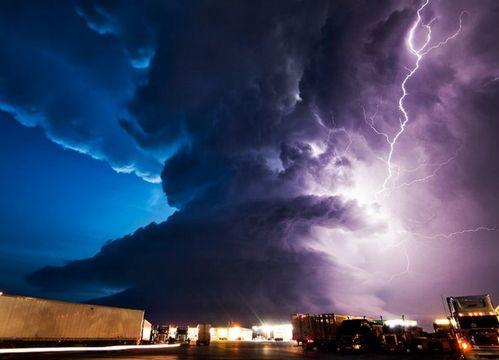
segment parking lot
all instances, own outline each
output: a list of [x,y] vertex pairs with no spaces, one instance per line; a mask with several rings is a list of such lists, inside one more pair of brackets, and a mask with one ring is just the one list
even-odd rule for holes
[[[227,360],[238,359],[262,359],[267,360],[290,359],[343,359],[347,360],[366,359],[384,359],[388,360],[392,359],[423,359],[446,360],[456,360],[455,356],[434,355],[424,354],[405,354],[401,355],[389,354],[349,354],[327,353],[316,351],[305,351],[292,343],[274,342],[259,342],[226,341],[222,342],[212,342],[210,346],[189,346],[162,350],[161,352],[149,353],[145,354],[139,351],[131,351],[126,353],[104,354],[83,354],[85,353],[66,355],[58,354],[56,359],[67,359],[84,358],[89,359],[156,360],[197,359],[223,359]],[[56,358],[52,355],[39,355],[30,358]]]

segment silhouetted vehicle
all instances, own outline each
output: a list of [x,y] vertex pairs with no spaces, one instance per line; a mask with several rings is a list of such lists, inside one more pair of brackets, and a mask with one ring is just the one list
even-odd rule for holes
[[178,326],[177,329],[176,333],[175,342],[180,344],[183,345],[187,345],[189,344],[188,331],[188,327],[186,326]]
[[419,336],[417,337],[413,337],[410,342],[408,348],[409,351],[415,353],[421,353],[429,352],[429,342],[427,337],[425,336]]
[[156,334],[154,342],[157,343],[168,343],[169,341],[169,326],[167,325],[158,325],[156,328]]
[[383,325],[383,334],[381,337],[381,348],[386,352],[398,353],[409,352],[424,352],[428,351],[428,339],[423,334],[422,328],[410,323],[405,323],[403,319],[396,325]]
[[197,325],[198,333],[198,338],[196,341],[196,345],[209,345],[211,340],[211,336],[210,332],[211,328],[211,325],[207,324],[199,324]]
[[458,348],[454,330],[450,320],[446,318],[444,319],[438,319],[434,321],[433,325],[434,329],[434,333],[427,334],[428,342],[428,347],[430,352],[439,353],[451,353],[456,352],[459,350]]
[[331,314],[292,314],[293,340],[297,341],[305,350],[310,350],[315,348],[323,350],[335,350],[337,346],[337,332],[341,323],[349,318],[349,316],[331,313]]
[[379,349],[380,345],[380,339],[382,332],[382,327],[374,322],[366,319],[350,319],[342,322],[338,329],[338,349],[341,351],[353,351],[364,352]]
[[382,335],[382,344],[381,346],[384,351],[387,352],[399,353],[404,351],[404,345],[399,339],[396,333],[387,333]]

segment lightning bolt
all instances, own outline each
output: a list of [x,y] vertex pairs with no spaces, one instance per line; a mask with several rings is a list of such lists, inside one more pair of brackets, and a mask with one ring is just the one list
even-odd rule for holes
[[392,274],[388,280],[389,283],[391,283],[395,278],[410,274],[410,272],[411,264],[407,249],[404,242],[403,244],[402,242],[403,251],[406,262],[406,266],[404,270],[398,273],[394,274]]
[[[396,231],[396,233],[401,234],[410,235],[429,240],[442,239],[449,240],[459,236],[471,233],[486,232],[494,232],[499,230],[498,225],[488,226],[482,225],[474,228],[464,229],[456,231],[449,233],[441,233],[429,235],[424,234],[405,230],[400,231]],[[395,279],[402,276],[407,275],[411,273],[411,262],[406,245],[408,239],[404,239],[388,247],[402,247],[404,257],[406,262],[404,270],[397,273],[393,274],[388,278],[388,282],[390,283]]]
[[[383,181],[381,188],[375,194],[376,198],[384,192],[390,193],[395,190],[428,180],[435,176],[445,166],[455,160],[458,155],[460,148],[456,151],[455,155],[440,163],[421,163],[413,169],[405,170],[393,162],[397,143],[410,122],[410,114],[406,107],[406,102],[409,95],[408,86],[409,82],[417,73],[425,57],[431,52],[446,45],[450,41],[458,36],[462,30],[464,11],[460,13],[458,27],[456,31],[432,46],[432,25],[438,18],[432,18],[428,23],[423,23],[422,14],[426,7],[430,4],[430,0],[424,0],[416,12],[416,18],[409,29],[406,38],[406,46],[408,51],[415,59],[413,65],[407,71],[400,85],[401,94],[398,100],[397,104],[400,115],[398,129],[394,135],[390,135],[376,127],[375,120],[378,114],[378,106],[372,116],[367,115],[366,109],[362,106],[363,113],[365,122],[375,134],[381,136],[388,145],[389,149],[386,158],[379,158],[387,166],[387,174]],[[480,226],[470,229],[465,229],[445,234],[444,233],[427,235],[404,230],[395,232],[401,234],[410,234],[414,236],[429,239],[436,239],[441,238],[450,239],[464,234],[485,231],[498,231],[498,226]],[[406,264],[405,268],[400,272],[392,275],[387,281],[391,282],[396,278],[410,273],[411,263],[407,247],[407,238],[391,246],[402,248]],[[422,177],[399,184],[397,182],[401,172],[415,172],[423,168],[430,167],[434,170]],[[423,43],[418,46],[415,42],[415,34],[420,29],[426,32]]]
[[456,231],[449,233],[441,233],[429,235],[407,231],[398,232],[401,233],[410,234],[416,236],[426,239],[431,240],[440,239],[438,238],[445,239],[451,239],[457,236],[462,235],[469,233],[473,233],[485,231],[489,232],[498,231],[498,225],[488,226],[482,225],[477,227],[468,229],[464,229]]
[[326,143],[329,146],[332,137],[337,135],[338,133],[342,133],[347,138],[347,142],[343,150],[340,154],[337,150],[336,145],[333,148],[334,157],[337,158],[345,157],[353,142],[352,138],[349,132],[343,127],[337,127],[335,120],[334,115],[331,115],[331,127],[327,126],[324,122],[322,118],[319,114],[316,108],[313,108],[312,111],[314,117],[318,124],[328,130],[328,134],[327,138]]
[[412,180],[398,184],[393,186],[389,193],[390,195],[394,191],[404,187],[410,186],[417,183],[424,182],[428,180],[437,175],[438,172],[444,167],[456,159],[459,153],[461,146],[456,151],[455,155],[450,157],[446,160],[442,162],[438,163],[421,163],[416,167],[412,169],[403,169],[398,171],[397,178],[400,172],[410,173],[417,171],[424,167],[433,167],[433,171],[430,173],[422,177],[416,178]]
[[[407,49],[416,59],[412,68],[408,68],[408,72],[402,81],[400,86],[402,94],[398,101],[398,109],[401,114],[399,121],[399,129],[391,139],[388,134],[381,131],[374,126],[374,118],[377,113],[368,122],[364,109],[364,117],[366,122],[375,133],[384,137],[389,146],[389,151],[386,159],[387,169],[387,175],[383,182],[380,190],[376,193],[376,197],[389,189],[390,182],[392,182],[397,166],[393,163],[393,159],[397,142],[404,132],[410,120],[409,113],[405,106],[406,100],[409,94],[407,87],[408,82],[417,72],[424,57],[432,51],[445,45],[451,40],[458,36],[462,29],[462,23],[463,17],[466,12],[461,12],[459,19],[459,25],[457,30],[443,40],[434,45],[430,46],[432,38],[432,24],[437,18],[432,18],[427,24],[422,24],[422,12],[429,4],[431,0],[425,0],[417,10],[416,15],[416,19],[410,28],[408,32],[406,43]],[[426,38],[422,45],[418,47],[415,43],[415,32],[422,26],[426,31]],[[411,182],[411,184],[418,182],[425,181],[434,176],[438,170],[430,175],[420,179]],[[440,166],[444,166],[454,158],[451,158]]]

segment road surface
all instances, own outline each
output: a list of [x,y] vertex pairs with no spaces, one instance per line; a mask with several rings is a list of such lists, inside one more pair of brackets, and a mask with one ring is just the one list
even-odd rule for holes
[[135,352],[130,352],[126,354],[74,354],[67,355],[59,354],[56,357],[52,355],[29,357],[31,359],[68,359],[121,360],[171,360],[194,359],[215,359],[226,360],[249,359],[277,360],[286,359],[316,359],[371,360],[386,360],[405,359],[410,360],[417,359],[440,360],[455,360],[455,357],[417,354],[400,356],[394,355],[368,354],[363,355],[359,354],[347,354],[323,353],[316,351],[303,351],[301,348],[289,343],[261,342],[212,342],[211,346],[194,346],[166,349],[159,353],[146,355]]

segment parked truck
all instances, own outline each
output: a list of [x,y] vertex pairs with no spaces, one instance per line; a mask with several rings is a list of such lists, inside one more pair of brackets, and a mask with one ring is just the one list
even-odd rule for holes
[[382,326],[381,324],[366,318],[359,318],[355,319],[349,319],[342,322],[338,329],[338,350],[343,351],[363,352],[377,350],[380,346],[380,339],[382,332]]
[[293,314],[291,317],[293,332],[293,340],[297,341],[305,350],[310,350],[314,348],[323,349],[336,349],[337,341],[336,343],[338,329],[342,322],[350,318],[348,317],[350,316],[331,313],[332,314]]
[[453,353],[459,350],[457,346],[454,329],[451,320],[447,318],[440,318],[434,320],[433,324],[434,332],[429,334],[427,334],[429,351],[435,353]]
[[144,319],[144,311],[132,309],[50,300],[32,297],[10,295],[1,293],[0,298],[0,347],[44,345],[109,344],[135,344],[151,341],[151,324]]
[[188,334],[188,326],[177,326],[175,339],[175,343],[178,343],[182,345],[189,345],[190,341]]
[[155,331],[155,335],[154,342],[156,343],[163,344],[168,343],[169,339],[169,325],[165,325],[163,324],[161,325],[157,325]]
[[403,316],[401,319],[395,319],[382,322],[383,326],[381,347],[384,351],[391,352],[425,352],[429,351],[428,344],[428,339],[425,335],[422,328],[418,326],[416,321],[412,320],[405,320]]
[[211,336],[210,332],[211,328],[211,325],[207,324],[198,324],[197,327],[198,333],[197,331],[197,336],[196,345],[209,345],[211,340]]
[[465,359],[475,359],[488,358],[499,359],[499,323],[497,314],[492,304],[490,295],[473,295],[471,296],[448,297],[447,301],[451,315],[452,325],[453,323],[456,338],[461,352]]

